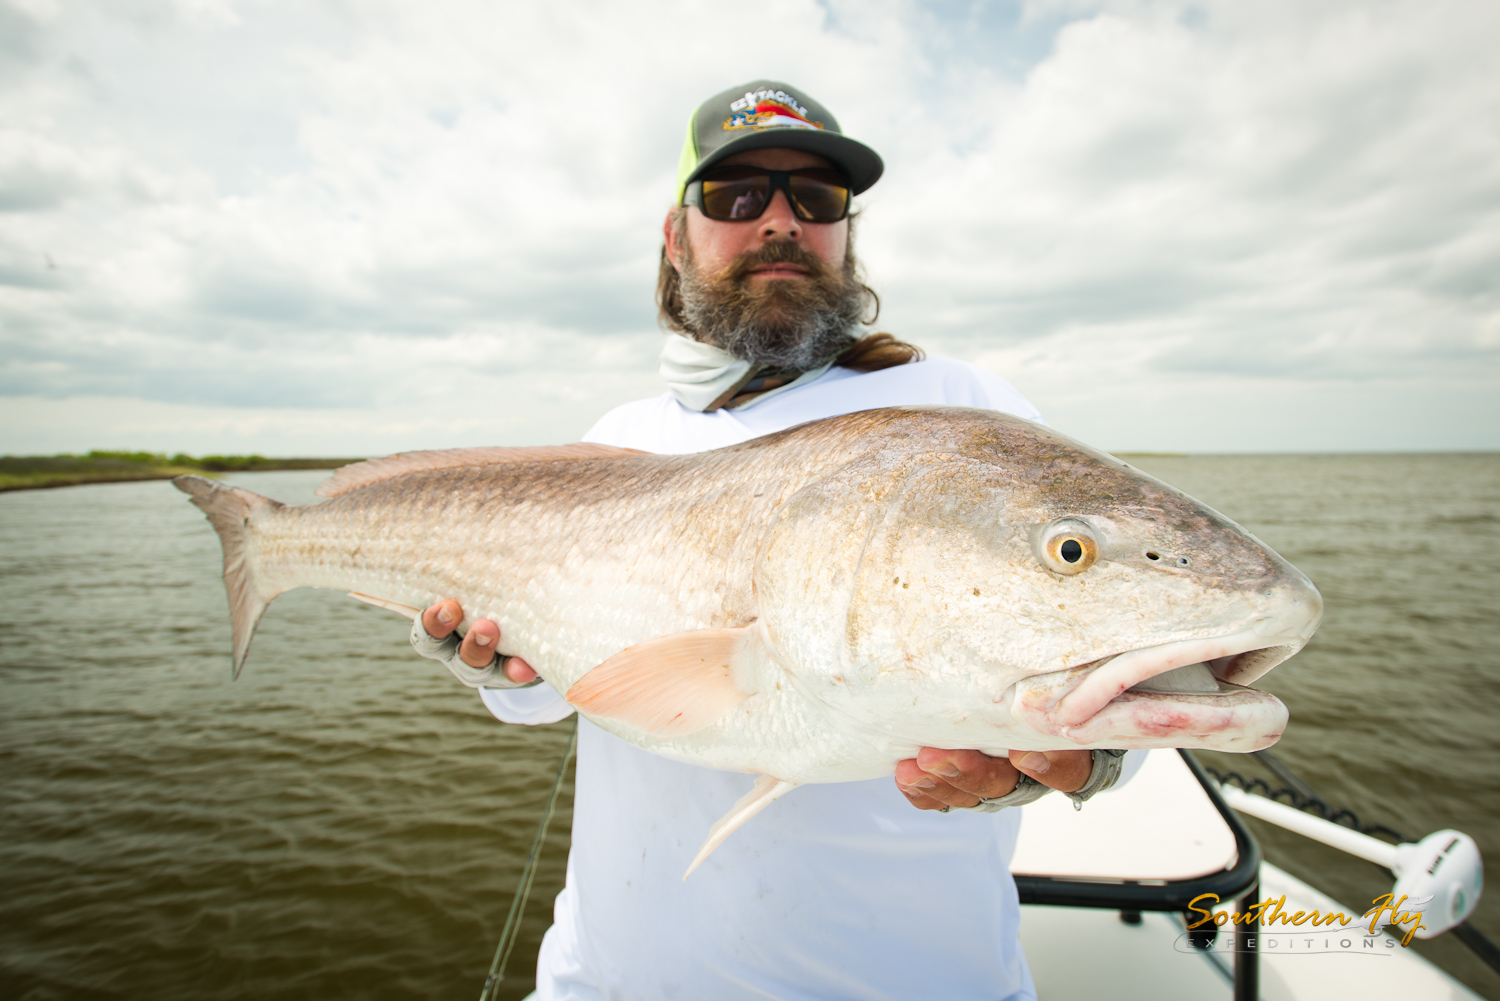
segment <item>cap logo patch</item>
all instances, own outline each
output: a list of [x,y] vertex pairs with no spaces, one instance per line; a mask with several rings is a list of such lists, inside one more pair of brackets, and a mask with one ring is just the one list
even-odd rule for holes
[[748,93],[730,104],[731,114],[721,126],[724,131],[786,127],[822,130],[823,123],[810,120],[807,116],[808,109],[798,104],[794,98],[782,91],[762,90]]

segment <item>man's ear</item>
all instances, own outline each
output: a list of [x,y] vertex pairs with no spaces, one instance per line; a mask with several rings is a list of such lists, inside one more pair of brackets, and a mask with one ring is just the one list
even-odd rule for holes
[[[687,211],[683,207],[674,206],[668,210],[663,226],[664,243],[666,255],[679,275],[682,271],[682,258],[680,242],[678,238],[679,229],[676,222],[678,213]],[[684,238],[686,237],[686,226],[681,231]]]

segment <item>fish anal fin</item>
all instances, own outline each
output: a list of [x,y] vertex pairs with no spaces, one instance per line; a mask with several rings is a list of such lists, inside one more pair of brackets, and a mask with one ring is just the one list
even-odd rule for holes
[[524,447],[487,447],[411,452],[371,459],[341,467],[331,477],[316,488],[315,495],[322,497],[336,497],[378,482],[414,473],[461,467],[546,461],[619,458],[648,454],[638,450],[593,443],[576,443],[563,445]]
[[712,725],[753,694],[756,662],[764,655],[758,629],[754,624],[742,627],[693,630],[640,643],[613,656],[593,668],[568,690],[566,700],[588,716],[625,722],[660,738],[690,734]]
[[409,619],[414,620],[420,616],[422,610],[400,603],[367,595],[357,592],[348,592],[348,596],[371,605],[400,613]]
[[796,787],[797,783],[762,774],[757,780],[751,791],[737,801],[731,809],[712,826],[707,839],[683,876],[684,881],[729,835],[782,795]]

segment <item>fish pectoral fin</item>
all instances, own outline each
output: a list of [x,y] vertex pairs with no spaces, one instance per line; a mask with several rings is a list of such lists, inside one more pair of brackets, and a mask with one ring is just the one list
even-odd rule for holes
[[715,723],[752,695],[757,664],[764,658],[764,649],[755,624],[743,627],[695,630],[655,639],[628,648],[594,667],[567,691],[566,700],[588,716],[625,722],[658,737],[689,735]]
[[762,775],[757,780],[751,791],[737,801],[731,809],[712,826],[708,837],[684,875],[683,881],[732,833],[776,799],[796,787],[797,783]]
[[348,592],[348,596],[371,605],[400,613],[413,621],[421,614],[421,610],[408,605],[355,592]]

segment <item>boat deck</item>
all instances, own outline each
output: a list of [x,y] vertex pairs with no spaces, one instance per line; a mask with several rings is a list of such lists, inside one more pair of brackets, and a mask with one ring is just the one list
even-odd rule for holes
[[[1064,797],[1049,797],[1027,807],[1013,867],[1026,899],[1048,894],[1048,880],[1056,880],[1062,896],[1092,887],[1104,895],[1128,888],[1140,895],[1182,896],[1181,888],[1235,869],[1242,843],[1219,805],[1182,757],[1170,751],[1153,752],[1134,779],[1123,789],[1094,798],[1078,813]],[[1118,907],[1097,908],[1030,903],[1022,907],[1021,937],[1041,1001],[1108,998],[1112,1001],[1229,998],[1234,996],[1235,951],[1249,944],[1228,923],[1221,928],[1210,951],[1192,948],[1180,909],[1140,910],[1128,924]],[[1256,901],[1285,897],[1284,912],[1344,913],[1351,921],[1312,931],[1310,925],[1259,927],[1253,941],[1259,963],[1259,997],[1269,1001],[1324,1001],[1339,997],[1436,1001],[1469,1001],[1479,996],[1383,931],[1370,935],[1359,919],[1369,904],[1354,907],[1332,899],[1270,863],[1260,863]],[[1226,899],[1215,911],[1234,907]]]

